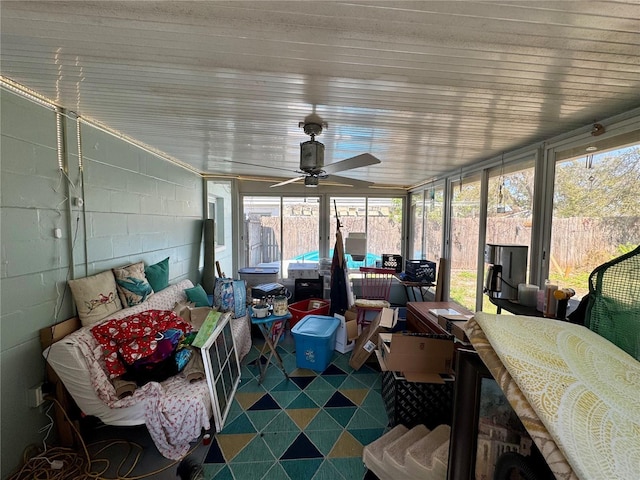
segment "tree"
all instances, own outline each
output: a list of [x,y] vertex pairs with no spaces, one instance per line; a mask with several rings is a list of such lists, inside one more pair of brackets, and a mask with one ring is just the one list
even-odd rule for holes
[[582,158],[559,162],[556,166],[556,176],[554,196],[555,217],[583,217],[596,218],[619,217],[636,217],[640,215],[640,146],[633,147],[594,155],[592,159]]

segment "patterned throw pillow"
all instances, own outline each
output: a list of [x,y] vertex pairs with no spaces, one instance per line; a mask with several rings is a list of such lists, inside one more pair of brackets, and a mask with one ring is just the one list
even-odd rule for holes
[[145,275],[143,261],[123,267],[113,269],[113,273],[117,286],[119,296],[122,304],[125,308],[137,305],[143,302],[154,293],[153,289],[147,280]]
[[122,305],[117,290],[114,274],[110,271],[106,271],[99,274],[75,280],[69,280],[69,285],[72,292],[80,320],[83,326],[91,325],[113,313],[122,309]]

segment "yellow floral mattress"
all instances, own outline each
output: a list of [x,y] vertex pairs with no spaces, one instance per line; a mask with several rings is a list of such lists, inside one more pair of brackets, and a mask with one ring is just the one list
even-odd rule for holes
[[465,329],[472,343],[502,388],[510,402],[550,465],[557,478],[592,480],[640,479],[640,363],[610,342],[584,327],[560,321],[535,317],[484,314],[479,312],[467,324]]

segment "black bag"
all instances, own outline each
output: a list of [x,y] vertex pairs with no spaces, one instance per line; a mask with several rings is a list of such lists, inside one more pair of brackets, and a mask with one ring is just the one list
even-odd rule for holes
[[171,355],[160,361],[155,363],[125,364],[126,373],[121,376],[125,380],[135,381],[138,386],[142,386],[151,381],[161,382],[179,373],[177,363],[175,358],[176,352],[174,349]]

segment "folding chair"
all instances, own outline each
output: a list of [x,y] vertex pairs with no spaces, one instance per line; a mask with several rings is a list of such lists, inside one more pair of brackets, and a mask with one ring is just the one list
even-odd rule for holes
[[360,272],[362,273],[361,296],[355,300],[355,304],[357,311],[357,322],[360,327],[370,321],[366,319],[367,312],[373,311],[377,312],[385,308],[390,307],[389,299],[392,281],[395,274],[395,269],[390,269],[366,267],[360,267]]

